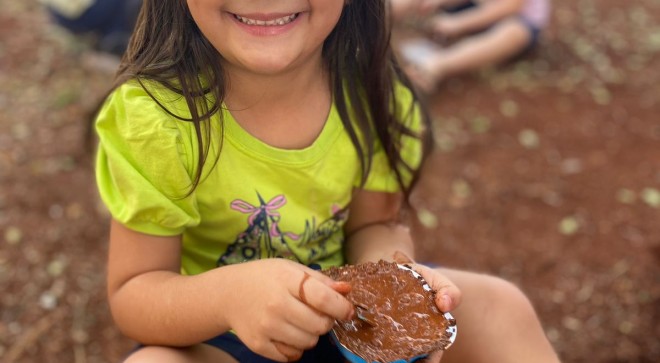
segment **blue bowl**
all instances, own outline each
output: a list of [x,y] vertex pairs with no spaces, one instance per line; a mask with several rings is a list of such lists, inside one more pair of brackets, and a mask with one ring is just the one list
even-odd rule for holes
[[[354,363],[381,363],[379,362],[368,362],[364,359],[356,354],[346,347],[341,343],[339,341],[336,336],[333,330],[331,333],[333,339],[339,348],[339,349],[342,354],[349,362]],[[420,359],[427,357],[427,355],[421,355],[408,360],[401,359],[391,362],[386,363],[406,363],[413,362]]]
[[[428,354],[421,355],[406,359],[401,359],[390,362],[370,362],[361,357],[342,344],[336,336],[334,328],[330,334],[332,338],[345,358],[352,363],[410,363],[428,357]],[[440,349],[444,350],[448,349],[455,341],[457,333],[457,328],[455,320],[449,312],[443,314],[448,323],[446,330],[449,335],[448,344]],[[421,278],[421,275],[406,265],[400,265],[398,267],[405,270],[409,270],[416,278],[423,282],[423,286],[425,290],[431,290],[430,286]]]

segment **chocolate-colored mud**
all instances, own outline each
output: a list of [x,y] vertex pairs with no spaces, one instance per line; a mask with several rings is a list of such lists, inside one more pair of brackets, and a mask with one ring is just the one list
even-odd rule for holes
[[337,281],[348,281],[353,287],[347,298],[356,305],[369,322],[365,322],[356,316],[353,320],[345,322],[337,322],[333,330],[339,341],[351,351],[369,362],[390,362],[401,359],[409,359],[444,348],[450,344],[449,339],[451,335],[447,330],[449,323],[442,313],[437,308],[434,302],[434,294],[420,277],[416,277],[409,269],[403,268],[395,263],[381,262],[331,268],[323,272]]

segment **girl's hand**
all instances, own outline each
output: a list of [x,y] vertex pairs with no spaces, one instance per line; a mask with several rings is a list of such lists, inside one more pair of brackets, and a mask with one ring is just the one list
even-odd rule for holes
[[284,362],[298,360],[304,351],[315,346],[320,336],[328,332],[333,326],[335,320],[350,320],[354,313],[354,307],[343,295],[350,291],[350,285],[343,282],[336,282],[323,274],[298,263],[282,259],[266,259],[237,265],[234,284],[222,288],[228,289],[228,299],[232,299],[225,318],[233,330],[248,348],[256,353],[275,360]]
[[398,263],[410,265],[413,269],[419,273],[434,291],[436,291],[435,302],[439,310],[443,312],[448,312],[454,310],[460,304],[461,296],[460,290],[445,276],[437,270],[424,265],[415,263],[407,256],[403,253],[398,251],[394,253],[393,260]]
[[461,24],[456,20],[455,16],[449,15],[435,15],[429,19],[427,26],[427,30],[431,33],[432,36],[438,40],[445,41],[449,41],[457,38],[462,35]]
[[[400,264],[405,264],[411,266],[411,268],[419,273],[434,291],[436,291],[435,302],[439,310],[443,312],[448,312],[456,308],[460,304],[461,294],[460,290],[447,278],[438,271],[427,266],[415,263],[408,256],[398,251],[394,253],[393,260]],[[440,350],[433,353],[423,360],[426,363],[440,363],[444,351]]]

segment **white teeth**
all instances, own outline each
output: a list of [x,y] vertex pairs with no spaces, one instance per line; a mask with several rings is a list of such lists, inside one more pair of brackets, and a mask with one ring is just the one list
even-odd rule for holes
[[234,14],[235,18],[241,22],[247,25],[268,26],[279,26],[287,24],[294,20],[297,16],[297,14],[293,14],[288,16],[266,21],[258,20],[248,18],[237,15]]

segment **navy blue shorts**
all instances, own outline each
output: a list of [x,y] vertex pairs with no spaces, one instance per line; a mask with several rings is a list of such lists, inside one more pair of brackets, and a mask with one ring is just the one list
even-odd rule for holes
[[[231,333],[225,333],[214,338],[204,342],[204,343],[215,347],[227,353],[240,362],[259,363],[275,363],[276,361],[266,358],[253,352],[243,344],[237,336]],[[328,334],[320,337],[317,346],[305,352],[302,357],[298,362],[305,363],[312,363],[316,362],[323,363],[341,363],[345,361],[342,355]]]
[[[272,360],[257,354],[252,351],[234,334],[228,332],[204,342],[203,343],[214,347],[227,353],[239,362],[258,363],[276,363],[277,361]],[[301,363],[340,363],[345,362],[345,359],[328,333],[319,338],[317,345],[313,348],[304,352],[300,360],[295,361]],[[132,353],[144,347],[144,345],[139,344],[130,352]]]

